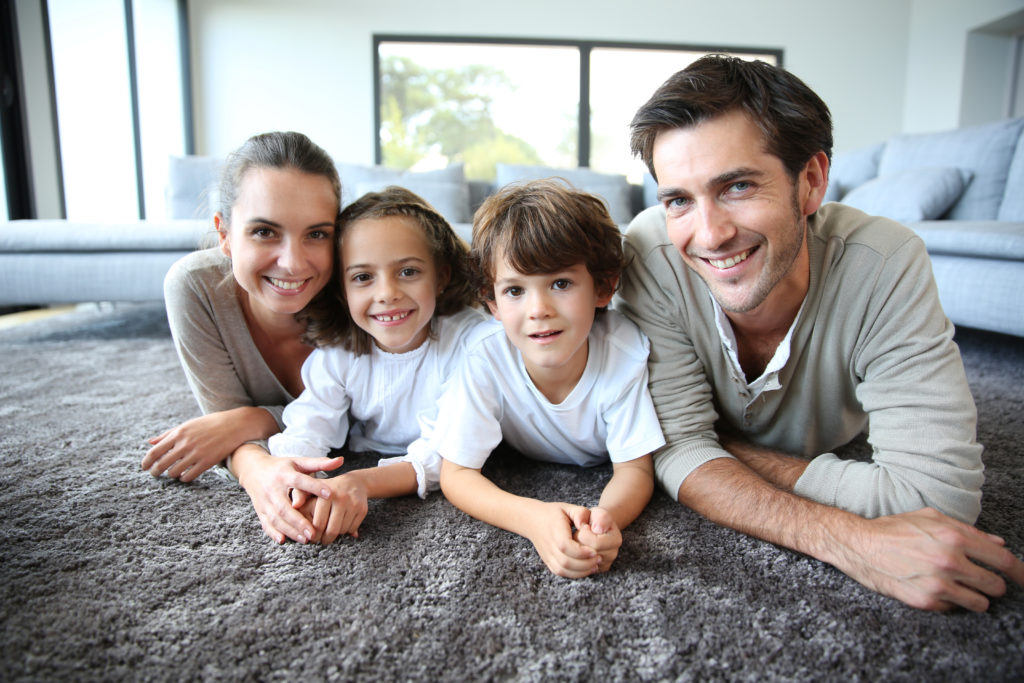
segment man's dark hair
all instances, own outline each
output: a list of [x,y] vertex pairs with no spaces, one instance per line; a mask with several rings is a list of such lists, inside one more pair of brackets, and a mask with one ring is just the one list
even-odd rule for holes
[[833,139],[831,117],[827,106],[804,82],[784,69],[759,61],[749,61],[734,57],[714,54],[702,57],[669,78],[637,112],[631,123],[631,151],[640,157],[654,176],[653,149],[657,135],[664,130],[689,127],[733,111],[743,111],[762,132],[766,151],[780,159],[791,178],[795,178],[813,156],[823,150],[831,160]]

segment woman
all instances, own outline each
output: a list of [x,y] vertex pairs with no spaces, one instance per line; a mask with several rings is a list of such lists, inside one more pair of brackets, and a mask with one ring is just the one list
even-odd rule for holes
[[300,314],[331,280],[336,250],[335,222],[340,208],[340,179],[331,158],[303,134],[275,132],[252,137],[227,159],[220,186],[219,210],[213,218],[220,246],[191,253],[173,266],[164,282],[169,323],[183,368],[203,414],[149,440],[152,446],[142,461],[143,469],[189,482],[212,466],[223,463],[249,494],[265,532],[281,544],[286,536],[303,543],[313,537],[312,523],[290,505],[287,493],[292,488],[327,497],[329,493],[310,473],[339,466],[341,458],[275,459],[257,443],[280,431],[283,407],[302,391],[301,366],[313,348],[302,341],[306,326]]

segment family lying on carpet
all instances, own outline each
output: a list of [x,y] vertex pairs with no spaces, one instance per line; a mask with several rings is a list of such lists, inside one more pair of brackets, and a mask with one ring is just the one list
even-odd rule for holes
[[[1007,588],[1000,574],[1024,585],[1024,567],[999,538],[971,527],[979,514],[984,469],[975,435],[976,413],[950,323],[941,309],[924,244],[907,228],[838,204],[823,205],[832,147],[831,117],[825,104],[803,82],[779,67],[715,55],[701,59],[669,79],[633,117],[631,145],[657,179],[660,204],[634,218],[624,241],[600,199],[552,179],[508,186],[484,201],[475,218],[470,252],[431,205],[402,187],[365,195],[339,213],[340,179],[329,156],[300,133],[270,133],[253,137],[227,159],[215,222],[220,246],[188,255],[170,271],[164,284],[168,316],[180,359],[203,414],[153,438],[142,468],[189,482],[216,464],[225,467],[247,491],[265,532],[276,541],[331,543],[341,535],[357,536],[370,499],[441,490],[450,502],[478,519],[527,537],[551,572],[577,578],[610,569],[627,527],[650,501],[655,477],[671,496],[713,521],[828,562],[871,589],[923,609],[984,609]],[[531,458],[589,466],[612,461],[613,473],[595,507],[536,500],[502,491],[480,472],[489,454],[503,441]],[[347,444],[348,450],[384,453],[379,465],[328,478],[312,476],[342,465],[326,453]],[[830,452],[868,429],[873,461],[842,460]]]

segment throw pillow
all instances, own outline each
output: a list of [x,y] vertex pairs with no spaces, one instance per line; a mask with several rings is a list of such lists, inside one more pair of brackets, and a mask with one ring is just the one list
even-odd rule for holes
[[911,169],[875,178],[859,186],[844,196],[841,203],[855,207],[869,214],[882,216],[904,223],[936,219],[943,215],[960,197],[971,178],[972,172],[954,168],[942,167]]
[[171,219],[208,219],[220,208],[217,206],[218,186],[223,159],[214,156],[186,155],[186,156],[169,156],[168,183],[165,191],[166,203],[166,218]]
[[555,177],[561,177],[577,189],[597,195],[606,201],[610,217],[619,225],[628,224],[633,217],[631,206],[629,185],[624,175],[599,173],[586,168],[562,169],[545,166],[498,163],[496,185],[500,188],[510,183]]

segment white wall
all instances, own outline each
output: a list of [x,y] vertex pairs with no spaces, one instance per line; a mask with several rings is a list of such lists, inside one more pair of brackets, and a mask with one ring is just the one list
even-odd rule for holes
[[856,4],[815,0],[735,0],[725,3],[690,0],[521,0],[515,3],[480,0],[375,0],[192,0],[189,5],[193,59],[197,152],[224,155],[253,133],[274,129],[296,129],[306,133],[341,161],[372,163],[374,144],[372,41],[373,33],[529,37],[783,48],[786,67],[806,81],[832,107],[838,151],[877,142],[905,128],[955,127],[960,105],[954,92],[937,103],[931,85],[906,82],[926,74],[931,82],[962,78],[962,39],[954,40],[974,24],[1020,6],[1023,0],[859,0]]

